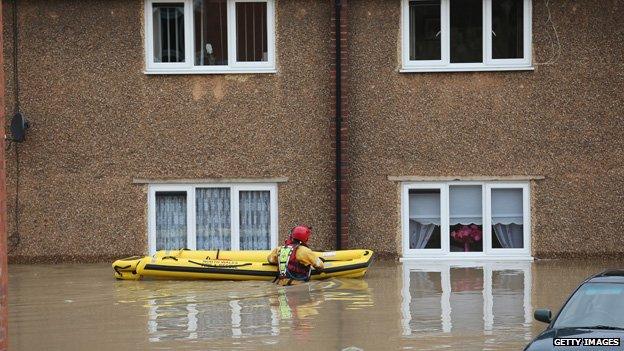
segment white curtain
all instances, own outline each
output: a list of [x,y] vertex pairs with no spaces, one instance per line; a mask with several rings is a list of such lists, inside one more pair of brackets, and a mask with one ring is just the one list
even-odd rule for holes
[[196,242],[198,250],[217,250],[215,249],[228,250],[231,248],[231,228],[230,205],[230,188],[197,188],[196,193]]
[[270,191],[240,191],[239,196],[240,226],[240,250],[263,250],[270,249]]
[[513,223],[505,225],[505,224],[498,223],[493,225],[496,236],[500,243],[503,248],[523,248],[523,225],[513,224]]
[[409,224],[409,245],[410,249],[424,249],[429,241],[435,228],[435,224],[423,224],[417,221],[410,219]]
[[187,215],[186,200],[186,193],[159,193],[156,194],[156,250],[165,250],[186,248],[187,244],[187,224],[186,219]]
[[523,189],[517,188],[497,188],[491,190],[492,202],[492,221],[495,235],[503,248],[523,248]]

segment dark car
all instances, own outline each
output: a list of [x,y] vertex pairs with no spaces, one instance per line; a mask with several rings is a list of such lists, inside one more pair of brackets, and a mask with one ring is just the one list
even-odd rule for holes
[[524,351],[561,350],[624,350],[624,270],[607,270],[585,280],[568,299],[555,318],[551,320],[551,311],[546,309],[539,309],[534,312],[534,319],[550,325],[526,347]]

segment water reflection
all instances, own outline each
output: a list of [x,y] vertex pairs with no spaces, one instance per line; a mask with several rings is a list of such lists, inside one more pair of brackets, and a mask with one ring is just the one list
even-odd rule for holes
[[[365,280],[337,279],[290,287],[282,287],[261,283],[240,283],[238,290],[222,293],[197,292],[197,282],[180,282],[181,287],[169,286],[176,291],[163,290],[158,285],[143,283],[147,294],[148,337],[150,342],[178,340],[206,340],[227,338],[234,339],[262,337],[265,343],[277,343],[282,332],[306,341],[317,323],[316,319],[323,311],[323,304],[341,301],[343,310],[355,310],[374,306],[371,290]],[[501,341],[501,335],[511,331],[515,339],[531,340],[532,314],[531,295],[531,263],[478,263],[474,264],[444,263],[419,263],[402,264],[401,318],[402,336],[408,340],[425,340],[447,334],[451,336],[463,335],[469,338],[479,338],[481,346],[487,344],[489,336],[494,336],[497,343]],[[128,292],[123,290],[122,295],[127,296]]]
[[330,280],[285,288],[266,282],[165,281],[116,281],[111,278],[110,265],[11,265],[9,271],[10,350],[199,350],[226,350],[291,349],[295,341],[298,351],[355,349],[376,350],[521,350],[545,325],[531,321],[533,307],[549,308],[556,312],[569,294],[587,276],[606,268],[621,267],[624,262],[544,260],[530,263],[497,263],[465,264],[376,262],[363,280]]
[[481,335],[485,344],[489,343],[487,335],[496,335],[499,343],[505,332],[513,332],[515,337],[519,334],[527,341],[531,339],[532,316],[531,289],[531,262],[518,262],[510,263],[488,262],[470,264],[456,263],[414,263],[403,263],[402,272],[403,282],[402,295],[402,335],[408,339],[425,338],[441,333],[465,335],[471,338]]
[[[268,344],[277,343],[270,337],[278,337],[283,329],[297,337],[304,338],[314,327],[314,319],[320,312],[321,305],[327,302],[343,302],[345,310],[356,310],[373,306],[372,294],[365,280],[337,279],[323,282],[314,282],[304,285],[288,287],[283,287],[261,283],[239,283],[242,288],[231,293],[219,294],[216,290],[212,298],[196,291],[197,282],[180,282],[180,288],[175,291],[162,290],[153,284],[143,284],[144,292],[133,288],[132,292],[139,298],[147,295],[147,329],[150,342],[156,342],[178,340],[205,340],[229,338],[235,339],[254,337],[264,337],[263,341]],[[130,292],[123,285],[118,293],[126,298]]]

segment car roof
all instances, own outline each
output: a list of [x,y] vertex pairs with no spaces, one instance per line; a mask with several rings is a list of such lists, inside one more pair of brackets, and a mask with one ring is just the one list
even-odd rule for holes
[[593,283],[597,282],[604,283],[624,283],[624,269],[609,269],[594,275],[588,278],[584,283]]

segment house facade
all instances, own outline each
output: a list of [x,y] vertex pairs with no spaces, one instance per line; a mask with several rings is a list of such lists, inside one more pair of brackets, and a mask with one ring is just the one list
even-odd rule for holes
[[412,259],[521,259],[581,256],[616,256],[624,253],[623,223],[619,205],[624,199],[623,19],[620,1],[508,0],[341,0],[338,20],[333,1],[295,0],[224,0],[19,1],[15,21],[12,3],[3,4],[7,116],[18,109],[31,121],[25,143],[11,143],[7,151],[9,254],[12,261],[89,261],[183,247],[194,249],[268,249],[283,241],[291,227],[301,222],[313,227],[313,247],[334,250],[339,235],[343,248],[370,248],[382,254]]

